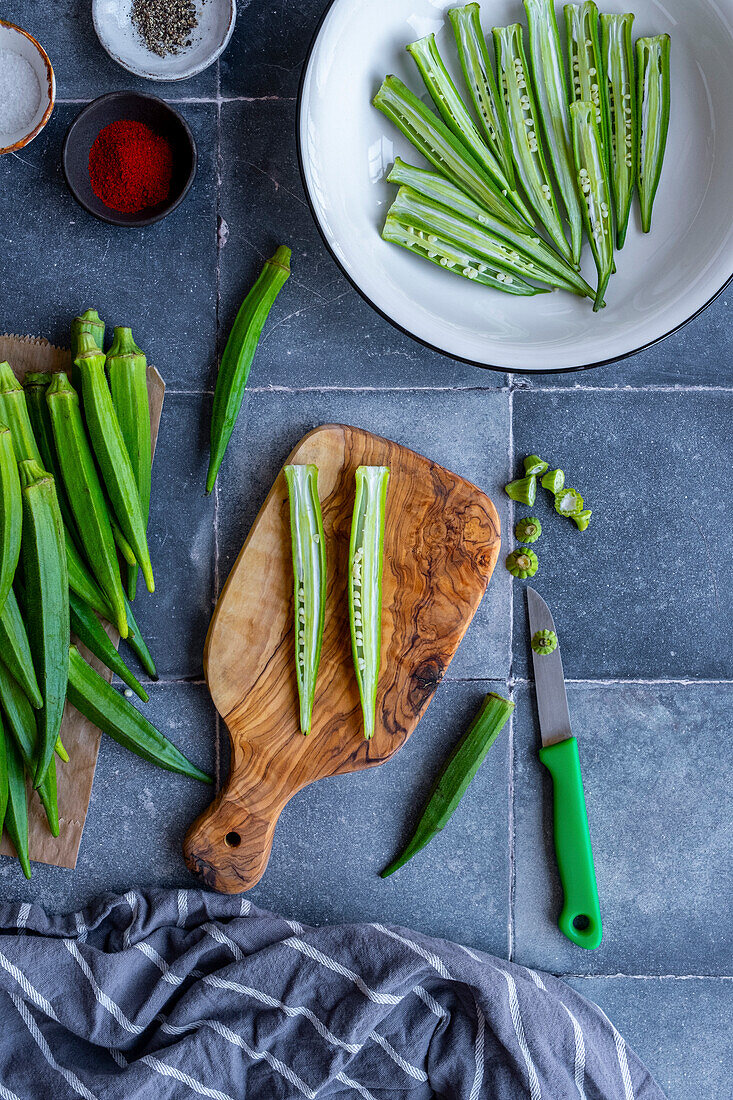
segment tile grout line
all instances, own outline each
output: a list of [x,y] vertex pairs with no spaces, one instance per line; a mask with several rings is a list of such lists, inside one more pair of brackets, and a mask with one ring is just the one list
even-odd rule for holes
[[[321,393],[490,393],[509,393],[511,387],[505,386],[490,387],[486,386],[349,386],[343,384],[299,387],[275,384],[271,385],[248,386],[247,393],[282,394]],[[587,386],[534,388],[514,387],[514,391],[530,394],[573,394],[596,393],[627,394],[665,393],[684,394],[688,393],[719,394],[733,393],[733,387],[707,386],[681,386],[667,387],[646,385],[637,387],[597,387]],[[203,394],[213,392],[206,390],[167,390],[174,394]]]
[[[161,96],[167,103],[192,104],[212,104],[236,102],[252,103],[273,102],[296,102],[296,97],[264,96],[222,96],[218,93],[216,97],[209,96],[174,97]],[[78,105],[93,102],[93,98],[56,98],[54,103],[59,104]]]
[[[516,872],[515,847],[514,771],[515,765],[514,717],[512,712],[509,725],[508,798],[508,824],[509,832],[508,841],[509,853],[508,960],[513,961],[514,949],[514,915]],[[508,416],[509,420],[508,431],[508,467],[510,480],[514,466],[513,399],[512,375],[508,375]],[[507,682],[510,699],[513,703],[513,653],[514,631],[514,607],[512,586],[509,586],[509,676]],[[510,497],[509,504],[509,529],[513,531],[514,519],[514,502]]]
[[[216,140],[215,215],[216,279],[215,308],[214,361],[218,367],[218,355],[221,291],[221,255],[222,251],[220,227],[221,221],[221,186],[222,182],[221,159],[221,60],[217,58],[216,69],[217,90],[216,109]],[[219,526],[219,487],[217,478],[214,487],[213,522],[214,536],[214,566],[213,570],[214,592],[214,606],[218,600],[220,579]],[[222,731],[219,711],[215,707],[215,778],[217,791],[221,790],[221,745]]]

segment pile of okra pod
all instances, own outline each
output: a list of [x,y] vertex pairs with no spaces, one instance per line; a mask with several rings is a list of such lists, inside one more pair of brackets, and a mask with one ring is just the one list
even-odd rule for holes
[[[643,231],[648,233],[666,145],[670,104],[670,36],[639,37],[632,48],[633,14],[600,14],[593,0],[564,6],[568,64],[566,70],[553,0],[523,0],[529,32],[529,62],[521,24],[493,28],[496,79],[476,2],[448,11],[473,116],[449,75],[432,34],[406,46],[418,68],[437,115],[394,75],[387,76],[373,101],[437,171],[430,172],[397,159],[387,179],[400,187],[387,216],[382,237],[467,279],[516,295],[531,296],[555,287],[594,299],[594,310],[601,308],[614,265],[614,250],[624,247],[634,187],[638,194]],[[594,291],[578,273],[584,229],[599,276]],[[547,233],[547,241],[536,235],[538,224]]]
[[151,444],[146,358],[134,342],[129,328],[116,328],[108,354],[103,353],[104,324],[92,309],[72,321],[73,374],[27,374],[22,387],[8,362],[0,363],[0,830],[6,828],[26,876],[30,877],[26,776],[42,803],[52,835],[60,835],[56,758],[74,768],[59,737],[66,699],[111,738],[152,763],[209,783],[211,779],[188,761],[149,721],[85,661],[72,641],[72,634],[146,702],[148,695],[114,648],[97,615],[115,625],[153,678],[156,669],[129,606],[135,594],[139,566],[150,592],[154,586],[146,534],[150,497]]

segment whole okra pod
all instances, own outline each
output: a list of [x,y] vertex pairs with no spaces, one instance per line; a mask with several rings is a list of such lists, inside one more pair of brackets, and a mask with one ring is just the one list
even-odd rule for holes
[[604,68],[605,96],[608,110],[610,177],[616,223],[616,248],[621,249],[625,241],[635,181],[636,123],[634,60],[631,34],[634,14],[604,14],[600,15],[601,37],[601,50]]
[[35,671],[29,642],[22,616],[14,590],[11,588],[0,616],[0,657],[23,690],[33,707],[39,711],[43,706],[43,699]]
[[75,361],[81,377],[84,413],[89,436],[116,519],[140,566],[148,591],[153,593],[155,585],[146,534],[146,524],[134,473],[114,406],[105,373],[105,355],[92,344],[92,337],[82,334],[79,341],[80,349]]
[[[27,697],[2,662],[0,660],[0,700],[7,722],[8,729],[14,738],[27,772],[32,780],[38,753],[38,734],[35,715]],[[38,795],[44,807],[52,836],[58,836],[60,831],[57,796],[57,777],[55,760],[52,756],[47,773],[38,788]]]
[[611,198],[594,103],[580,101],[571,104],[574,156],[586,230],[598,273],[598,284],[593,310],[597,311],[603,304],[603,297],[614,265],[613,252],[613,229],[611,211]]
[[[29,859],[28,840],[27,796],[23,764],[13,738],[7,735],[0,720],[0,740],[2,744],[0,751],[0,787],[6,785],[8,793],[4,825],[15,849],[24,874],[27,879],[31,879],[31,871]],[[6,784],[2,780],[2,767],[4,757]]]
[[349,604],[352,651],[363,716],[365,738],[370,739],[375,733],[376,699],[380,665],[383,560],[383,551],[387,493],[390,469],[382,466],[359,466],[356,471],[356,489],[349,550]]
[[670,36],[665,34],[637,39],[635,48],[637,68],[638,153],[637,170],[637,181],[643,230],[648,233],[651,228],[652,209],[661,174],[667,138],[670,109]]
[[22,561],[26,594],[25,609],[29,642],[43,700],[40,718],[38,757],[33,782],[37,788],[45,777],[52,759],[63,715],[68,675],[69,617],[68,578],[63,526],[53,478],[35,461],[27,460],[19,463],[19,469],[23,501]]
[[[152,453],[150,412],[147,382],[147,358],[135,342],[130,328],[117,326],[114,330],[114,339],[105,359],[112,398],[137,486],[143,520],[147,528],[150,506]],[[136,563],[128,569],[127,593],[130,600],[135,597],[138,568]]]
[[71,373],[72,383],[77,390],[81,392],[81,379],[74,362],[79,352],[80,338],[83,333],[92,337],[97,347],[102,351],[105,331],[105,323],[99,316],[97,310],[89,308],[71,321],[71,358],[72,364]]
[[504,105],[495,81],[491,60],[480,21],[480,9],[478,3],[471,3],[462,7],[449,9],[447,14],[453,28],[461,67],[485,140],[502,169],[511,189],[515,188],[515,175]]
[[280,291],[290,275],[291,249],[281,245],[272,257],[267,260],[254,285],[240,306],[224,350],[217,378],[212,409],[210,458],[206,482],[207,494],[213,490],[220,467],[241,408],[249,373],[265,322]]
[[4,606],[12,585],[20,555],[22,519],[22,507],[20,483],[17,464],[10,429],[0,424],[0,612]]
[[565,68],[553,0],[523,0],[528,23],[529,42],[535,93],[547,145],[570,228],[572,264],[579,265],[582,242],[582,215],[576,187],[569,108],[569,100]]
[[573,255],[563,232],[559,212],[541,142],[539,115],[523,45],[522,27],[519,23],[502,28],[494,28],[493,33],[496,53],[499,82],[504,99],[513,154],[519,179],[535,212],[561,254],[571,263]]
[[124,682],[144,702],[148,701],[148,694],[133,674],[128,668],[92,609],[71,590],[69,596],[71,630],[80,642]]
[[289,493],[289,501],[294,593],[296,673],[300,707],[300,728],[304,735],[310,732],[317,677],[320,660],[325,618],[326,586],[327,581],[325,540],[318,489],[318,468],[314,465],[286,465],[284,471]]

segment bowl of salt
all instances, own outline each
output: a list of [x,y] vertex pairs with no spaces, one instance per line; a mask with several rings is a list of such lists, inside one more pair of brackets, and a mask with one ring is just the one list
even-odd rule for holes
[[55,77],[50,61],[45,51],[30,34],[13,24],[0,19],[0,154],[17,151],[32,141],[46,124],[53,109],[55,97]]

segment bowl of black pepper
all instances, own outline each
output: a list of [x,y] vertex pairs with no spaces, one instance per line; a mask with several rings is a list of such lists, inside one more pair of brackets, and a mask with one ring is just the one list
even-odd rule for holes
[[183,80],[200,73],[217,59],[229,43],[236,20],[236,0],[92,0],[92,18],[99,41],[110,56],[129,72],[144,78],[159,81]]

